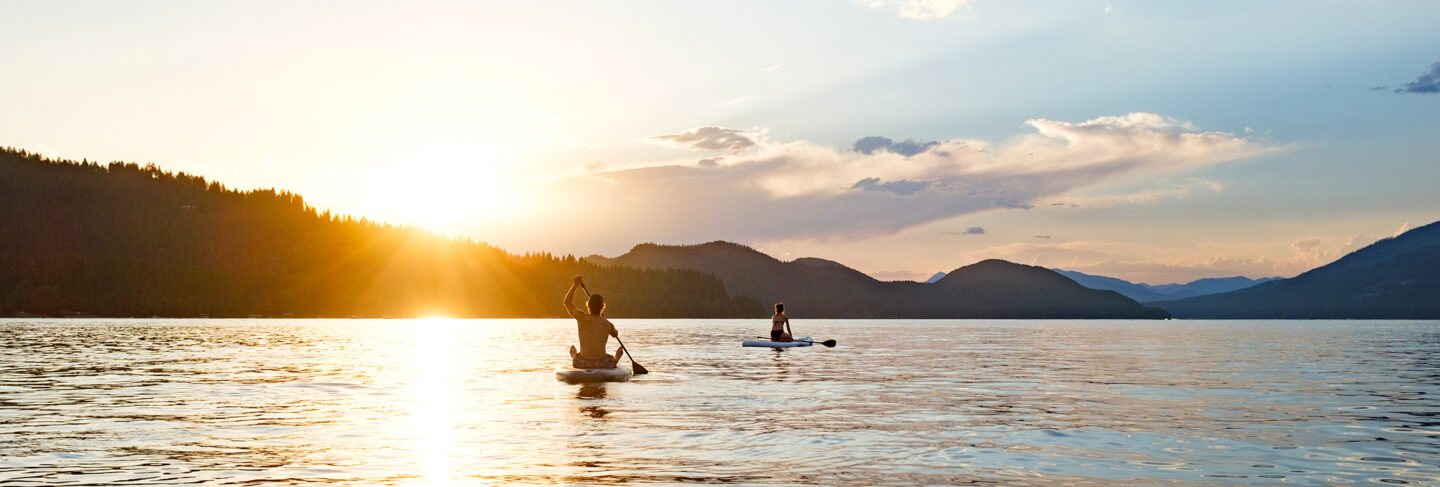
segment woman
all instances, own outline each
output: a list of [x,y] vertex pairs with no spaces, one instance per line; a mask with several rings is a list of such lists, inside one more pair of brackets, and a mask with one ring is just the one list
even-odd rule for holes
[[783,303],[775,303],[775,313],[772,317],[772,328],[770,333],[771,341],[780,342],[788,342],[793,341],[793,332],[790,330],[788,316],[785,315]]

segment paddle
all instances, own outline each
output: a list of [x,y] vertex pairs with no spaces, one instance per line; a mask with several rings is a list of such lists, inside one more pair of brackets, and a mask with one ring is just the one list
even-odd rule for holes
[[[623,341],[617,335],[615,338],[625,352],[626,355],[630,360],[632,364],[632,368],[635,375],[643,375],[649,373],[648,369],[639,364],[633,359],[633,355],[630,354],[630,349],[624,345]],[[585,286],[581,283],[581,288],[586,294],[588,299],[591,294]]]
[[[837,340],[832,339],[821,342],[816,342],[812,340],[810,342],[813,344],[820,344],[829,347],[834,348],[837,344]],[[771,337],[760,337],[758,336],[755,338],[769,341]],[[804,341],[802,340],[794,340],[797,341]],[[783,342],[776,342],[779,343],[785,343]]]

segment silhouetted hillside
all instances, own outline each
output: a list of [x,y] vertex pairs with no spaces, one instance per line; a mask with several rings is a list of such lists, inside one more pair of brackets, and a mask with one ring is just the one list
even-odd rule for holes
[[1241,276],[1225,278],[1209,278],[1196,280],[1185,284],[1174,284],[1154,285],[1131,282],[1111,277],[1093,275],[1072,271],[1052,269],[1088,288],[1115,291],[1142,303],[1166,300],[1173,300],[1191,297],[1228,292],[1246,288],[1262,283],[1280,279],[1276,277],[1253,279]]
[[614,258],[594,256],[584,258],[597,264],[659,269],[691,269],[716,275],[725,283],[728,294],[754,297],[765,303],[785,302],[791,315],[812,318],[1161,318],[1169,316],[1158,309],[1147,308],[1115,292],[1089,289],[1047,269],[992,260],[957,269],[932,284],[905,281],[882,282],[840,264],[810,257],[785,263],[745,246],[726,242],[712,242],[707,244],[684,246],[638,245],[627,254]]
[[1440,319],[1440,221],[1412,230],[1394,238],[1382,240],[1348,255],[1334,262],[1290,279],[1266,283],[1239,291],[1174,301],[1152,302],[1179,317],[1196,318],[1318,319]]
[[731,299],[716,277],[689,270],[664,271],[597,267],[569,256],[513,255],[489,245],[438,237],[418,229],[397,227],[316,212],[297,195],[269,190],[238,192],[198,177],[135,164],[53,161],[12,149],[0,149],[0,314],[90,314],[104,316],[220,316],[397,317],[441,313],[457,317],[541,317],[565,315],[559,300],[574,274],[585,274],[591,289],[607,296],[609,315],[619,317],[722,317],[763,315],[766,307],[751,299]]

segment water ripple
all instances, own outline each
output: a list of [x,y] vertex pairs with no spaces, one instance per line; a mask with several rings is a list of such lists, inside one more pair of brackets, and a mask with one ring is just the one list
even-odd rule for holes
[[0,320],[0,485],[153,485],[205,483],[255,485],[425,485],[694,483],[840,485],[1112,485],[1351,484],[1440,485],[1440,322],[809,321],[795,324],[806,334],[840,341],[838,348],[742,349],[737,343],[769,325],[763,322],[619,320],[633,354],[653,373],[627,383],[575,386],[552,380],[573,338],[573,323],[560,320],[420,321],[284,320]]

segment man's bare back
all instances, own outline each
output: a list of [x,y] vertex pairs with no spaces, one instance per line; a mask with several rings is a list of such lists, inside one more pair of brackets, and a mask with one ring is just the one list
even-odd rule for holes
[[[569,315],[577,320],[577,328],[580,345],[578,352],[572,346],[571,353],[577,368],[610,368],[619,362],[623,352],[623,348],[617,351],[613,357],[605,352],[610,335],[618,337],[618,331],[610,321],[603,316],[604,301],[599,295],[592,295],[587,303],[587,310],[578,309],[573,302],[575,290],[583,285],[583,279],[576,275],[564,298],[564,304]],[[608,367],[582,367],[582,365],[601,365],[608,363]]]

